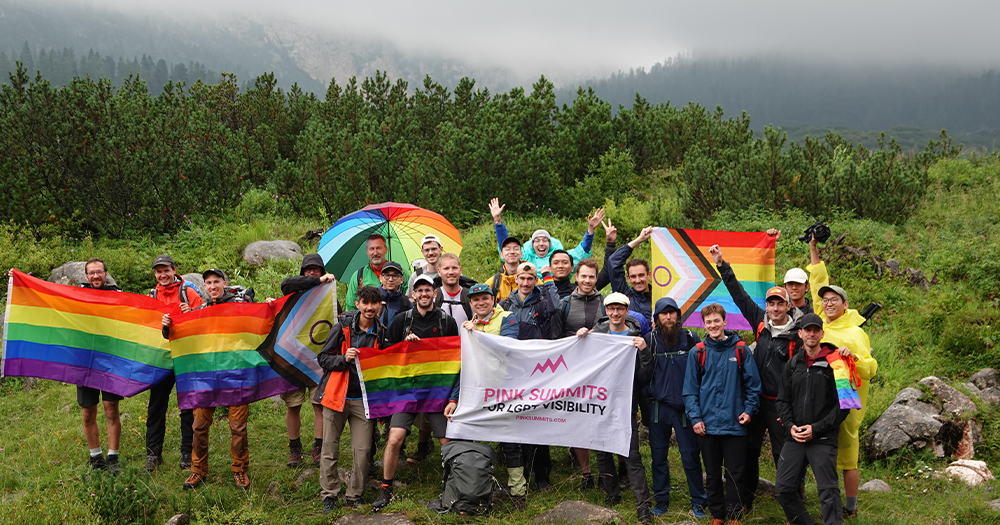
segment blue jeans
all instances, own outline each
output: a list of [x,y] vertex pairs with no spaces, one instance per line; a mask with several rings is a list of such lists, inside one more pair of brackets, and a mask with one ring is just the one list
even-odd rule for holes
[[671,487],[669,471],[668,450],[672,430],[675,434],[683,466],[687,480],[692,506],[706,507],[707,495],[703,482],[700,449],[690,421],[685,418],[682,410],[676,410],[664,404],[654,401],[649,404],[651,410],[649,440],[652,459],[651,463],[654,496],[657,503],[669,503]]

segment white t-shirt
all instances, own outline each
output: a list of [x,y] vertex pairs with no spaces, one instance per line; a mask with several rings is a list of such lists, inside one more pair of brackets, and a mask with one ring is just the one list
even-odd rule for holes
[[441,307],[444,311],[446,313],[454,318],[458,326],[461,326],[464,322],[468,320],[465,309],[461,303],[461,295],[462,291],[461,287],[455,295],[452,295],[442,288],[438,291],[444,295],[442,297],[443,301]]

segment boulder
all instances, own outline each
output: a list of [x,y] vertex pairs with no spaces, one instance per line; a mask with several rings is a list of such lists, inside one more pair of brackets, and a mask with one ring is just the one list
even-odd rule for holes
[[308,479],[316,474],[316,470],[310,469],[303,469],[297,477],[295,481],[295,487],[301,487]]
[[334,522],[335,525],[413,525],[413,521],[407,518],[405,514],[398,513],[362,514],[356,514],[352,513],[346,515]]
[[981,390],[976,386],[972,383],[968,382],[965,382],[958,385],[975,397],[981,397]]
[[977,372],[970,377],[970,381],[981,390],[993,387],[1000,387],[1000,375],[994,368],[986,368]]
[[982,438],[981,435],[981,425],[973,419],[965,422],[961,437],[955,448],[955,457],[960,460],[970,460],[974,458],[975,454],[975,444],[980,443]]
[[950,464],[944,471],[947,475],[961,480],[970,486],[977,486],[986,481],[994,479],[985,462],[969,460],[959,460]]
[[959,416],[963,414],[971,413],[975,412],[977,408],[974,402],[956,389],[948,385],[942,380],[933,376],[928,376],[920,381],[920,383],[929,387],[937,398],[943,402],[943,410],[953,416]]
[[243,252],[243,260],[250,264],[257,265],[263,264],[265,261],[280,260],[299,258],[303,256],[300,245],[292,241],[282,240],[275,240],[273,241],[256,241],[247,245]]
[[876,456],[884,456],[914,442],[916,448],[921,448],[934,438],[942,427],[942,423],[933,417],[911,406],[900,404],[893,404],[869,427],[866,440],[869,447]]
[[989,501],[987,504],[991,509],[995,511],[1000,512],[1000,499],[996,499]]
[[194,284],[196,289],[203,301],[208,301],[209,297],[206,290],[204,280],[200,273],[188,273],[181,276],[183,280]]
[[190,522],[190,517],[186,514],[177,514],[170,518],[164,525],[188,525]]
[[871,492],[891,492],[891,488],[888,483],[880,479],[874,479],[862,484],[859,488],[860,491]]
[[[86,261],[78,261],[74,262],[68,262],[53,270],[48,279],[49,282],[73,286],[78,286],[88,282],[85,272]],[[114,279],[109,272],[107,276],[107,280],[108,284],[117,285]]]
[[994,387],[988,387],[980,391],[980,398],[985,401],[989,402],[999,407],[1000,407],[1000,388]]
[[560,524],[564,523],[573,524],[602,525],[612,523],[625,523],[623,516],[616,511],[579,500],[563,502],[537,516],[532,522],[536,524]]
[[760,496],[769,497],[776,497],[777,495],[774,483],[773,483],[763,477],[759,478],[756,494]]
[[912,387],[908,387],[899,392],[891,404],[904,405],[915,409],[929,416],[935,416],[940,414],[942,408],[940,404],[932,400],[920,400],[926,395],[921,391]]

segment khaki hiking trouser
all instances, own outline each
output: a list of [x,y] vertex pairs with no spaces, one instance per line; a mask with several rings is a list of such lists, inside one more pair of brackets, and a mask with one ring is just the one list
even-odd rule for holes
[[323,498],[335,497],[340,493],[341,481],[338,468],[340,451],[340,439],[346,423],[350,424],[350,430],[353,465],[345,496],[351,499],[361,498],[365,488],[369,473],[369,461],[372,444],[372,434],[375,422],[366,418],[363,400],[345,400],[344,411],[339,412],[323,407],[323,442],[320,467],[320,481]]
[[[231,455],[233,459],[231,469],[234,473],[241,472],[247,472],[249,463],[249,456],[247,430],[247,421],[249,413],[249,404],[229,406],[229,425],[231,432]],[[209,430],[213,422],[215,407],[194,409],[192,464],[191,471],[205,476],[208,471],[208,458]]]

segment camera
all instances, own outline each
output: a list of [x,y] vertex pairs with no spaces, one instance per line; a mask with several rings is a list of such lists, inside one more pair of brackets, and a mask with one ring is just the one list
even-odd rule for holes
[[808,243],[811,239],[814,236],[818,243],[825,243],[831,235],[831,229],[820,221],[818,221],[810,226],[805,230],[804,235],[798,237],[799,241]]

